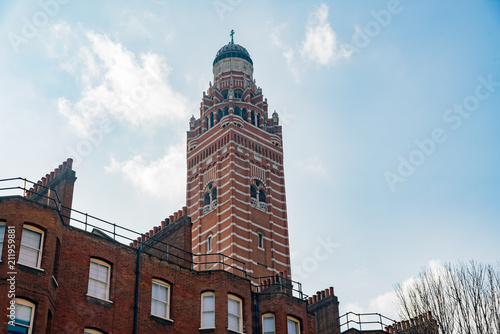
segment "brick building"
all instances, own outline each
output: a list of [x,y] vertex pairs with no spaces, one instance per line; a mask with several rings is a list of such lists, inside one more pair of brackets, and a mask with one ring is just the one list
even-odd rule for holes
[[[199,117],[191,117],[187,134],[187,178],[186,206],[143,234],[73,209],[72,202],[76,174],[69,159],[35,183],[23,178],[0,179],[0,307],[6,313],[0,322],[0,333],[54,334],[67,333],[107,334],[138,333],[236,333],[288,334],[367,333],[411,333],[432,321],[395,322],[376,313],[380,320],[361,321],[361,316],[374,316],[349,313],[339,317],[339,303],[332,286],[309,297],[302,294],[302,284],[293,280],[290,265],[283,160],[283,138],[278,116],[275,112],[269,118],[267,101],[253,78],[253,62],[247,50],[234,42],[230,42],[219,50],[213,63],[214,80],[203,94]],[[379,326],[380,330],[367,329],[367,324]]]
[[277,113],[268,116],[267,101],[253,79],[253,62],[246,49],[232,41],[219,50],[213,63],[214,81],[203,95],[199,117],[191,117],[187,134],[187,205],[144,233],[136,232],[74,209],[72,203],[76,174],[69,159],[36,182],[18,178],[0,180],[0,307],[6,312],[0,323],[2,333],[207,333],[338,333],[338,300],[331,287],[311,297],[304,296],[300,283],[291,279],[283,163],[282,134]]

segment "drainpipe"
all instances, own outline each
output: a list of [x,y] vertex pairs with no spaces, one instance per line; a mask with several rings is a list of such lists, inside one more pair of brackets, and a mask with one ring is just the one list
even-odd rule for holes
[[136,271],[136,275],[134,305],[134,317],[133,334],[137,334],[138,316],[138,309],[139,291],[140,269],[140,259],[141,253],[142,243],[139,243],[137,250]]

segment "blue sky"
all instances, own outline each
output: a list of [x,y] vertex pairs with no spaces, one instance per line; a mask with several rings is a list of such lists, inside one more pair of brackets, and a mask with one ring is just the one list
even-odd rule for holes
[[197,1],[66,1],[44,0],[40,2],[1,1],[0,6],[0,136],[2,147],[1,177],[23,176],[35,181],[68,157],[74,157],[77,175],[74,208],[140,231],[146,231],[185,204],[185,135],[191,115],[199,116],[199,103],[212,78],[212,61],[218,49],[229,41],[229,30],[235,29],[235,41],[248,49],[254,62],[254,77],[283,124],[290,243],[292,252],[292,275],[303,283],[306,294],[334,285],[343,311],[375,311],[396,318],[391,292],[395,283],[407,281],[425,265],[474,259],[491,264],[499,260],[500,248],[500,28],[500,3],[496,1],[259,1],[231,0]]

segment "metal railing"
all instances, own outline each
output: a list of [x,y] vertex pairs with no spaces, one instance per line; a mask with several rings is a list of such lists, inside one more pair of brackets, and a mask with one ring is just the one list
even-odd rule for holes
[[[5,186],[0,188],[0,193],[18,197],[20,194],[28,200],[43,204],[56,209],[62,221],[69,221],[72,226],[88,232],[99,234],[122,244],[128,245],[135,242],[141,248],[143,252],[151,254],[161,259],[173,262],[184,267],[199,271],[205,271],[209,266],[212,270],[219,269],[231,272],[242,277],[246,278],[247,274],[244,262],[230,257],[220,253],[208,254],[194,254],[183,249],[167,243],[159,239],[158,235],[154,235],[150,236],[102,219],[81,211],[64,206],[56,190],[24,178],[14,178],[0,179],[0,184]],[[31,186],[36,187],[36,191],[28,190]],[[64,214],[64,209],[71,214],[69,215]]]
[[[128,246],[132,243],[138,247],[141,247],[141,251],[196,271],[219,270],[227,271],[241,277],[251,279],[253,291],[261,293],[270,292],[281,292],[300,299],[307,299],[307,295],[303,294],[301,283],[278,275],[262,277],[253,277],[247,273],[245,262],[236,259],[221,253],[194,254],[185,250],[162,241],[159,234],[147,235],[94,216],[84,212],[64,206],[56,190],[23,178],[16,178],[0,179],[0,185],[8,185],[0,188],[0,194],[10,196],[21,196],[28,200],[44,204],[57,210],[62,222],[70,222],[71,226],[87,232],[93,233]],[[28,190],[32,185],[36,191]]]
[[384,331],[386,327],[393,325],[396,321],[382,315],[378,313],[365,313],[359,314],[352,312],[348,312],[338,318],[338,324],[341,333],[342,333],[350,329],[356,329],[360,331],[367,330],[382,330]]
[[270,293],[281,292],[303,300],[305,300],[309,297],[302,292],[302,283],[277,275],[272,276],[268,276],[255,278],[259,285],[253,285],[252,287],[254,292],[263,293],[269,292]]

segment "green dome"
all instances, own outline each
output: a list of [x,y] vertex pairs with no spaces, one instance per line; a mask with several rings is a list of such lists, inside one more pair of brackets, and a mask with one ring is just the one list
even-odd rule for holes
[[243,47],[237,44],[231,43],[229,43],[221,48],[217,53],[213,63],[213,67],[214,66],[220,61],[226,58],[229,58],[234,57],[243,59],[249,62],[253,67],[253,62],[247,50]]

